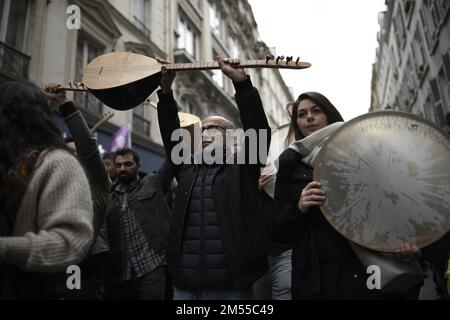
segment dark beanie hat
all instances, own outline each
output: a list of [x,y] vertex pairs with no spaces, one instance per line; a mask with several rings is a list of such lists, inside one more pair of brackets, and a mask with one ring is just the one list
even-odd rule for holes
[[298,100],[299,102],[303,100],[310,99],[317,103],[322,109],[326,115],[329,124],[341,121],[344,121],[340,113],[339,112],[331,102],[323,95],[317,92],[307,92],[299,95]]

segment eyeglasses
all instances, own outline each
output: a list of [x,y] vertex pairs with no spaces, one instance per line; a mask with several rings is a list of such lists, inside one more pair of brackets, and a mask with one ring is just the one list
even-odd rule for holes
[[210,131],[211,130],[220,130],[225,132],[226,130],[226,129],[220,126],[216,125],[210,125],[206,127],[202,127],[202,133],[206,130]]

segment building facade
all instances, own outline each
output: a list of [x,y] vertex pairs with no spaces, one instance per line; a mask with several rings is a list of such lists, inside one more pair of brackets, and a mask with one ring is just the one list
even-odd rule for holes
[[379,21],[381,29],[378,35],[379,46],[377,50],[377,60],[373,67],[371,106],[370,111],[390,109],[414,113],[423,117],[442,127],[445,122],[445,115],[450,112],[450,1],[444,0],[386,0],[387,10],[379,14]]
[[[80,0],[0,0],[0,80],[27,79],[40,86],[50,82],[66,83],[80,81],[85,67],[93,58],[104,53],[118,51],[127,51],[180,63],[213,61],[217,55],[242,59],[263,59],[271,52],[259,38],[256,23],[248,1],[201,0]],[[117,111],[109,108],[87,92],[70,93],[69,96],[82,111],[89,125],[93,125],[107,112],[113,111],[115,116],[97,130],[99,142],[105,150],[112,134],[119,128],[128,123],[132,128],[133,147],[140,153],[145,172],[156,170],[165,158],[158,126],[156,110],[157,98],[155,92],[140,106],[128,111]],[[214,114],[228,118],[240,127],[238,111],[233,98],[234,90],[231,82],[219,70],[205,71],[179,72],[174,85],[174,93],[181,111],[194,114],[201,118]],[[260,90],[270,125],[275,128],[289,121],[284,106],[294,98],[277,69],[249,69],[249,73],[255,86]],[[63,131],[66,127],[55,109],[55,118]]]

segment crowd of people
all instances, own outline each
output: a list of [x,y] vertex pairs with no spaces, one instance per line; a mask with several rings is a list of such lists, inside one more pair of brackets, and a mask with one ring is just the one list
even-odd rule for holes
[[[319,209],[327,197],[318,181],[313,181],[314,160],[322,141],[331,135],[345,122],[337,109],[322,93],[304,92],[289,107],[290,121],[285,150],[278,158],[278,172],[263,170],[266,163],[259,158],[256,163],[229,161],[179,163],[171,158],[174,149],[182,140],[173,141],[171,133],[180,128],[177,103],[171,90],[176,73],[163,67],[158,98],[158,121],[167,159],[158,171],[141,177],[139,153],[132,149],[121,149],[114,153],[102,155],[81,113],[57,84],[49,84],[43,89],[26,82],[6,82],[0,85],[0,298],[5,299],[110,299],[151,300],[354,299],[418,299],[422,282],[394,293],[368,288],[366,269],[347,240],[327,222]],[[244,130],[253,129],[263,133],[257,137],[270,142],[271,132],[259,93],[244,70],[230,60],[218,58],[220,69],[234,84],[236,102]],[[450,235],[421,250],[407,242],[390,258],[405,261],[418,260],[423,268],[430,267],[433,271],[437,290],[441,299],[449,299],[445,274],[450,256]],[[230,147],[225,141],[234,124],[221,116],[211,115],[202,120],[201,152]],[[59,109],[70,132],[70,139],[63,139],[52,118],[53,105]],[[80,266],[82,282],[78,288],[68,288],[66,269],[72,265]],[[267,155],[270,144],[258,144],[257,153]],[[274,194],[270,195],[264,187],[270,182],[274,183]],[[225,157],[225,153],[215,155],[215,159]]]

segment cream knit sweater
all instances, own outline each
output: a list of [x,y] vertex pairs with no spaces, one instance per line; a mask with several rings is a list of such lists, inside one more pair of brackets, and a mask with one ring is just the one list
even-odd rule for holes
[[43,151],[37,161],[27,190],[24,196],[15,221],[13,236],[7,237],[0,237],[0,263],[15,265],[26,271],[51,273],[56,272],[65,272],[68,265],[79,263],[88,252],[93,238],[93,208],[88,180],[81,166],[74,157],[64,150]]

